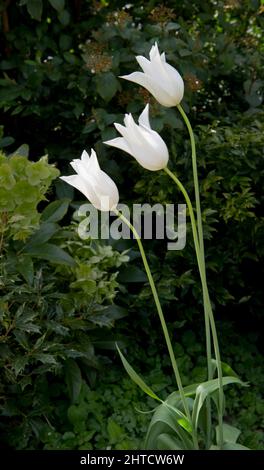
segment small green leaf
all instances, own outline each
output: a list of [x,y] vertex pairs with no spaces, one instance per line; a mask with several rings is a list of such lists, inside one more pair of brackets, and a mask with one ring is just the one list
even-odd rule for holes
[[148,387],[148,386],[133,369],[123,355],[117,344],[116,343],[116,347],[120,356],[121,360],[126,371],[132,380],[148,395],[152,398],[153,398],[161,402],[163,401]]
[[98,94],[107,102],[109,102],[113,97],[115,95],[119,88],[119,83],[116,78],[114,74],[111,72],[105,72],[95,77],[96,87]]
[[67,26],[70,22],[71,18],[69,12],[67,10],[63,10],[59,12],[58,17],[59,21],[65,26]]
[[[227,376],[237,377],[238,379],[238,376],[234,370],[226,363],[225,362],[221,362],[222,370],[224,375],[225,374]],[[213,374],[214,374],[217,368],[217,363],[215,359],[211,359],[214,368],[213,369]]]
[[59,12],[63,10],[64,9],[65,1],[66,0],[49,0],[49,2],[52,6],[55,9]]
[[10,156],[10,157],[14,155],[18,155],[22,157],[26,157],[26,159],[29,155],[29,148],[28,144],[23,144],[15,150]]
[[57,200],[52,202],[46,207],[42,213],[41,218],[42,221],[49,222],[57,222],[61,220],[67,212],[69,205],[70,200],[66,199],[62,200]]
[[120,426],[112,419],[110,418],[108,421],[107,429],[109,436],[111,445],[112,444],[118,443],[124,432]]
[[36,20],[41,21],[43,6],[42,0],[28,0],[26,5],[27,7],[28,12],[32,18]]
[[34,277],[34,269],[33,262],[30,256],[21,254],[23,255],[18,257],[17,265],[16,266],[17,270],[24,278],[29,285],[32,285]]

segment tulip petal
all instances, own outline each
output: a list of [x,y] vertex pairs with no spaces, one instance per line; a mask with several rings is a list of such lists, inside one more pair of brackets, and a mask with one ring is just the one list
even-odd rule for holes
[[164,51],[161,55],[161,59],[165,64],[166,62],[166,57]]
[[97,201],[93,202],[94,206],[98,209],[102,211],[109,211],[115,208],[119,201],[119,194],[117,186],[114,182],[106,173],[101,170],[100,172],[100,176],[97,181],[95,178],[93,181],[93,190],[97,197]]
[[146,58],[142,56],[136,56],[136,59],[145,74],[151,75],[153,71],[153,68],[150,61]]
[[104,144],[118,148],[126,152],[131,154],[131,150],[128,143],[125,139],[121,137],[117,137],[117,138],[112,139],[108,141],[105,141]]
[[89,171],[90,169],[93,173],[97,173],[101,171],[97,157],[96,153],[93,148],[92,150],[91,148],[91,156],[89,160]]
[[131,81],[140,85],[146,88],[151,92],[152,92],[148,87],[149,83],[148,85],[147,75],[142,72],[134,72],[130,74],[119,77],[127,80],[130,81]]
[[83,161],[85,163],[89,163],[90,159],[90,157],[86,150],[85,149],[82,153],[81,157],[81,161]]
[[76,174],[77,175],[63,176],[62,176],[59,178],[72,186],[78,190],[87,198],[88,198],[87,184],[86,183],[80,176]]
[[138,121],[139,123],[139,125],[147,127],[148,129],[152,129],[151,128],[149,120],[149,105],[148,103],[139,117]]
[[161,56],[160,55],[159,51],[158,46],[156,41],[155,43],[152,47],[149,54],[150,58],[150,61],[153,61],[157,56]]

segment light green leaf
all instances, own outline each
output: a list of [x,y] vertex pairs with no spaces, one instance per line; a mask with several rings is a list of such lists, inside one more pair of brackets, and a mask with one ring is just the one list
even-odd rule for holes
[[249,448],[240,444],[235,443],[231,442],[225,442],[223,446],[223,450],[250,450]]
[[160,450],[182,450],[182,448],[179,440],[178,440],[172,435],[164,433],[163,433],[159,435],[157,439],[157,449]]
[[107,429],[111,444],[114,444],[118,442],[122,436],[124,432],[122,429],[113,419],[109,418],[108,422]]
[[130,377],[146,394],[160,402],[163,402],[140,377],[134,370],[132,367],[125,358],[118,346],[116,343],[116,347],[120,356],[121,360],[126,371]]
[[174,404],[174,408],[167,406],[166,401],[158,407],[153,416],[147,433],[146,442],[146,449],[155,449],[159,448],[158,443],[159,436],[162,434],[168,434],[174,437],[177,441],[177,448],[184,449],[193,449],[193,445],[192,441],[186,432],[179,423],[182,418],[182,412],[176,407],[180,406],[180,402],[176,401]]
[[[226,363],[225,362],[221,362],[222,370],[224,375],[225,374],[227,376],[238,377],[238,376],[234,370]],[[217,363],[215,359],[211,359],[213,366],[213,374],[214,374],[217,368]]]
[[[239,429],[228,424],[224,423],[223,426],[223,438],[224,442],[235,443],[236,443],[237,440],[241,432]],[[216,429],[216,440],[219,445],[219,427],[217,424]]]
[[26,159],[29,155],[29,148],[28,144],[23,144],[15,150],[10,156],[10,157],[14,155],[18,155],[22,157],[26,157]]

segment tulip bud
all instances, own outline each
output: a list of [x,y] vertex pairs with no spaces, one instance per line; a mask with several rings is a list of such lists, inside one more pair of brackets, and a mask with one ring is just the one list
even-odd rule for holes
[[119,200],[119,195],[117,187],[113,180],[104,172],[100,168],[95,151],[92,149],[90,157],[85,150],[82,154],[81,159],[75,159],[70,163],[77,174],[59,177],[63,180],[77,189],[84,194],[89,201],[93,204],[96,209],[103,211],[115,210]]
[[136,72],[120,77],[138,84],[147,89],[155,98],[160,104],[166,107],[172,107],[178,105],[182,100],[184,92],[184,84],[180,75],[177,70],[166,62],[165,53],[160,54],[157,43],[150,49],[150,61],[143,56],[137,56],[136,59],[143,71],[144,72]]
[[165,168],[167,164],[169,156],[167,147],[165,143],[158,133],[151,129],[149,121],[149,105],[147,105],[140,116],[138,126],[135,122],[131,114],[126,114],[124,119],[125,127],[117,123],[114,123],[115,127],[122,136],[105,142],[105,144],[121,149],[130,154],[135,158],[142,167],[152,171],[156,171]]

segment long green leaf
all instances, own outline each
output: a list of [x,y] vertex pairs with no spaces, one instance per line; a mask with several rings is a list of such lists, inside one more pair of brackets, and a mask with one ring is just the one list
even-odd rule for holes
[[[177,411],[177,408],[173,409],[168,407],[165,402],[159,406],[153,416],[147,433],[146,442],[146,449],[159,449],[158,438],[163,434],[168,434],[174,437],[178,443],[176,449],[193,449],[193,444],[191,440],[186,432],[178,422],[181,418],[182,414]],[[175,403],[176,407],[178,405]],[[174,448],[172,446],[172,451]]]
[[[215,392],[219,387],[219,379],[214,379],[209,381],[202,383],[197,387],[193,410],[192,419],[194,427],[197,429],[199,419],[199,415],[205,400],[207,396],[208,396]],[[242,382],[239,378],[235,377],[223,377],[223,386],[230,384],[235,383],[239,384],[243,386],[247,386],[247,384]]]
[[163,402],[140,377],[128,362],[122,353],[117,344],[116,343],[116,347],[120,356],[121,360],[126,371],[132,380],[148,395],[152,398],[160,402]]
[[160,435],[159,435],[157,439],[157,446],[158,450],[182,450],[180,442],[172,435],[170,434],[164,433]]
[[[224,423],[223,426],[223,438],[224,442],[235,443],[236,443],[238,438],[241,433],[241,431],[237,428],[230,425],[226,423]],[[219,427],[217,424],[216,429],[216,439],[218,445],[219,443]]]

